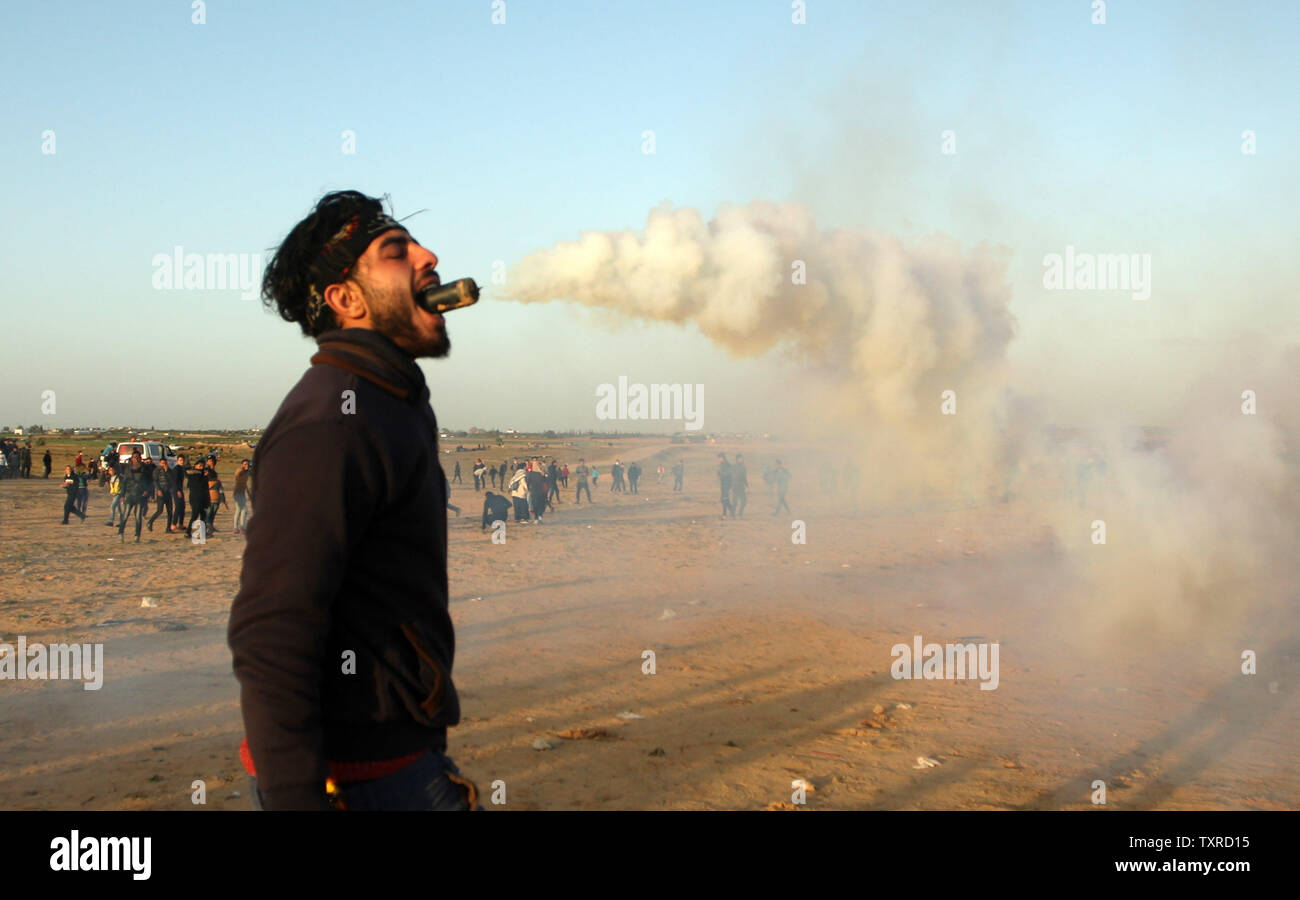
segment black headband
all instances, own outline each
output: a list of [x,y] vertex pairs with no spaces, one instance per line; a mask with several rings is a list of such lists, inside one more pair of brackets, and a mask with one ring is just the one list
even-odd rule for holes
[[406,230],[400,223],[385,213],[379,212],[364,218],[360,213],[353,217],[323,246],[318,259],[312,268],[307,315],[308,324],[313,326],[326,309],[323,293],[326,287],[344,280],[348,277],[357,261],[374,239],[384,232],[394,229]]

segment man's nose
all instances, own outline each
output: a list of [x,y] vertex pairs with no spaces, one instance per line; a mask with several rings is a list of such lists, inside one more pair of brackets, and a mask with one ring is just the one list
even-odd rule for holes
[[426,265],[437,266],[438,258],[434,253],[426,248],[417,245],[415,255],[415,261],[417,268],[421,268]]

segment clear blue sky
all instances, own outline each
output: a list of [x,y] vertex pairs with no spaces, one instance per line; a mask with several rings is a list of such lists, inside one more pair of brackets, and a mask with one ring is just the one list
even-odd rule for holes
[[[440,256],[443,279],[471,275],[487,286],[495,259],[508,262],[588,229],[641,228],[649,209],[665,200],[702,209],[759,199],[806,202],[828,226],[870,226],[908,235],[938,230],[1010,247],[1021,360],[1142,376],[1142,363],[1234,329],[1298,338],[1296,308],[1298,4],[1110,2],[1105,26],[1092,26],[1088,1],[1011,3],[807,2],[807,25],[792,26],[790,2],[506,2],[507,24],[493,26],[491,2],[210,1],[198,26],[186,0],[144,3],[72,2],[9,4],[0,59],[0,164],[4,185],[0,424],[118,424],[231,427],[265,423],[306,365],[312,346],[289,325],[233,291],[154,291],[152,257],[159,252],[265,253],[327,189],[351,188],[390,196],[398,216],[429,208],[408,224]],[[772,361],[731,362],[691,329],[649,324],[610,331],[563,303],[531,307],[493,301],[489,290],[480,306],[449,317],[453,357],[424,363],[439,420],[448,426],[594,427],[594,386],[626,374],[633,380],[709,384],[710,428],[758,428],[786,379]],[[1041,291],[1041,257],[1066,245],[1153,253],[1159,279],[1157,302],[1138,308],[1115,297],[1064,301]],[[56,390],[58,415],[40,416],[41,391]],[[957,132],[958,154],[938,154],[942,130]],[[1240,133],[1257,132],[1258,155],[1242,156]],[[343,131],[356,132],[356,155],[341,153]],[[655,131],[656,154],[641,153],[642,131]],[[55,132],[55,154],[42,154],[44,131]]]

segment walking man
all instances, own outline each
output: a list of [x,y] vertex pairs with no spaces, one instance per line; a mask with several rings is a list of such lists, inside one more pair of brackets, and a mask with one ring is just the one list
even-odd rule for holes
[[778,459],[772,472],[772,479],[777,491],[777,503],[773,512],[775,516],[783,506],[789,513],[790,509],[786,500],[786,493],[790,478],[789,472]]
[[743,455],[738,453],[732,468],[732,496],[733,516],[742,517],[747,503],[747,492],[748,486],[747,475]]
[[[448,607],[446,481],[438,454],[438,427],[418,358],[447,356],[450,348],[443,317],[417,307],[414,293],[439,283],[436,257],[385,212],[381,202],[352,190],[327,194],[287,236],[264,271],[263,300],[319,344],[312,366],[287,395],[256,448],[252,466],[258,474],[256,523],[249,521],[239,592],[233,602],[228,632],[247,739],[240,755],[250,775],[253,807],[272,810],[463,810],[477,807],[477,790],[447,754],[447,731],[461,719],[452,673],[455,638]],[[339,397],[344,389],[356,392],[355,414],[339,416]]]
[[249,460],[243,459],[237,471],[233,495],[236,503],[236,512],[234,530],[235,535],[245,533],[249,519],[248,505],[252,498],[251,473],[251,464]]
[[589,469],[585,463],[585,459],[580,458],[575,471],[577,482],[575,494],[575,505],[580,505],[580,501],[583,491],[586,491],[589,503],[593,502],[588,477]]
[[169,471],[168,487],[173,499],[173,515],[169,525],[169,532],[178,532],[184,527],[185,515],[185,491],[187,474],[184,455],[179,455],[176,464]]
[[200,463],[190,469],[187,476],[187,487],[189,496],[190,518],[186,528],[187,534],[193,537],[193,528],[195,521],[199,521],[204,531],[205,539],[207,534],[207,510],[209,503],[209,493],[206,467]]
[[84,523],[86,516],[76,508],[77,492],[77,479],[71,466],[66,466],[63,484],[66,493],[62,523],[67,526],[70,514],[79,516]]
[[136,448],[125,466],[121,468],[123,493],[125,508],[118,530],[119,536],[123,538],[126,524],[134,511],[136,517],[135,532],[135,540],[139,543],[143,522],[143,516],[146,510],[153,480],[145,472],[140,450]]
[[75,475],[77,482],[77,497],[76,502],[78,512],[84,521],[88,501],[90,480],[91,480],[90,474],[78,465]]
[[154,523],[165,507],[167,512],[166,527],[167,533],[173,533],[172,521],[174,517],[173,494],[171,486],[172,479],[165,456],[157,465],[153,473],[153,486],[156,499],[156,509],[147,524],[148,531],[152,532]]
[[560,469],[553,460],[546,468],[547,492],[546,499],[549,506],[553,498],[556,502],[560,500],[559,487]]
[[47,449],[43,455],[43,477],[47,479],[49,478],[51,472],[52,462],[51,452]]
[[734,519],[734,508],[731,502],[731,492],[732,480],[731,467],[723,453],[717,453],[719,461],[718,478],[721,492],[722,514],[723,520],[730,514]]
[[206,515],[207,534],[213,534],[217,532],[214,526],[216,514],[222,506],[228,507],[224,492],[224,487],[216,470],[216,458],[209,457],[206,462],[207,470],[206,476],[207,480],[209,504]]
[[673,491],[678,492],[683,491],[684,469],[684,460],[680,459],[672,469],[674,478]]

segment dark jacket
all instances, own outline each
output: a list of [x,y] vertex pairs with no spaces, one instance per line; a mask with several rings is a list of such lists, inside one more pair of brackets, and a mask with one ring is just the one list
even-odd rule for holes
[[184,467],[179,464],[168,468],[168,490],[175,495],[183,492],[186,482],[186,471]]
[[208,484],[206,470],[198,465],[190,468],[186,477],[186,482],[191,506],[202,508],[208,506]]
[[[256,448],[253,467],[259,473],[258,512],[249,522],[240,589],[234,601],[228,631],[248,742],[267,809],[328,808],[324,788],[329,762],[386,760],[446,747],[446,728],[459,723],[459,703],[451,678],[455,638],[448,609],[446,491],[437,445],[437,425],[422,372],[411,357],[378,332],[342,328],[319,336],[320,349],[343,356],[411,396],[405,400],[351,372],[326,364],[313,365],[287,395]],[[356,392],[344,413],[343,391]],[[343,672],[353,653],[355,673]]]
[[151,487],[152,481],[143,464],[137,469],[133,468],[129,462],[121,466],[120,474],[121,478],[122,496],[126,502],[138,502],[141,497],[147,497]]
[[482,517],[482,526],[481,530],[485,531],[493,521],[507,521],[511,505],[510,498],[488,491],[485,496]]

